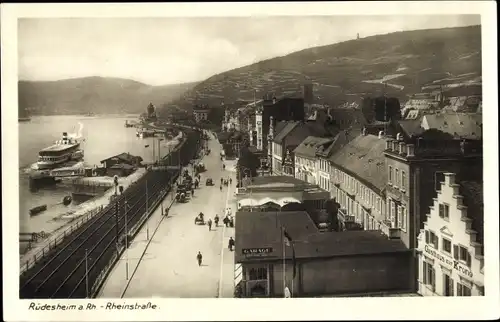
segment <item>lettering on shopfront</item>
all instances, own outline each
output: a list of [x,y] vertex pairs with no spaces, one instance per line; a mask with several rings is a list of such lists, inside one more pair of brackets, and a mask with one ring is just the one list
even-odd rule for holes
[[460,273],[470,277],[471,279],[473,276],[472,271],[462,265],[458,260],[453,260],[445,257],[428,245],[425,245],[425,252],[435,258],[456,270]]
[[242,253],[245,255],[258,255],[271,253],[273,252],[273,248],[269,247],[265,248],[246,248],[242,249]]

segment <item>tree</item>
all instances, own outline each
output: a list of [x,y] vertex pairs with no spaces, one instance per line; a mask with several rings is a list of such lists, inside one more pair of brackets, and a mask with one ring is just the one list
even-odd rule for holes
[[333,231],[339,232],[340,230],[340,224],[338,218],[338,210],[340,209],[340,205],[336,200],[336,198],[326,200],[325,207],[328,214],[328,219],[330,226],[330,230]]
[[248,176],[248,169],[250,170],[252,178],[253,177],[257,176],[257,170],[260,162],[257,156],[250,151],[247,146],[243,146],[240,150],[240,156],[237,163],[238,171],[238,178],[243,178],[245,175],[245,170]]

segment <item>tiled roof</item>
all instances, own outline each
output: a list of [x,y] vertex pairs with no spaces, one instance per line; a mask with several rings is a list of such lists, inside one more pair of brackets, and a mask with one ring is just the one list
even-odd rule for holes
[[414,119],[409,119],[401,120],[397,121],[397,122],[402,130],[408,137],[417,136],[421,134],[425,131],[425,129],[421,127],[421,125],[423,117],[421,116]]
[[483,182],[467,181],[461,181],[460,184],[460,193],[464,198],[464,204],[468,207],[467,216],[473,219],[472,226],[473,230],[477,231],[478,242],[483,243],[484,235],[484,210],[483,187]]
[[[244,248],[272,248],[271,252],[256,259],[261,261],[263,257],[272,260],[282,259],[282,251],[283,240],[281,227],[284,227],[292,239],[294,244],[297,259],[369,254],[375,254],[408,251],[401,240],[390,240],[379,231],[360,231],[328,232],[320,233],[307,212],[303,211],[289,212],[237,212],[235,224],[235,262],[241,262],[251,260],[241,253]],[[285,246],[285,259],[292,259],[291,247]]]
[[280,121],[279,123],[278,121],[274,129],[274,135],[275,137],[284,129],[287,124],[287,121]]
[[335,136],[333,140],[329,145],[324,151],[322,154],[323,155],[328,158],[330,157],[345,145],[349,142],[351,141],[359,135],[360,135],[362,130],[359,128],[355,128],[351,129],[347,129],[340,132]]
[[315,121],[309,121],[305,122],[301,122],[295,127],[290,132],[286,137],[286,149],[293,149],[299,145],[303,140],[309,136],[324,137],[330,134],[324,125]]
[[384,191],[387,181],[387,170],[385,164],[384,152],[385,148],[385,139],[380,139],[374,135],[360,135],[348,143],[330,158],[332,162],[346,170],[352,175],[372,185],[381,191]]
[[110,157],[101,161],[101,163],[114,158],[117,158],[128,163],[134,163],[137,161],[142,161],[142,158],[138,156],[131,155],[130,153],[123,153]]
[[449,113],[437,114],[425,115],[422,124],[426,124],[428,127],[426,129],[435,129],[452,135],[456,138],[479,139],[482,137],[482,114],[471,114]]
[[275,133],[275,136],[273,142],[281,144],[283,140],[299,123],[299,122],[288,121],[279,133]]
[[294,151],[295,155],[303,156],[311,158],[315,158],[316,154],[322,146],[324,148],[334,140],[331,138],[325,138],[312,136],[308,136]]
[[366,119],[361,109],[339,108],[329,108],[328,111],[330,115],[337,125],[355,125],[362,126],[367,123]]

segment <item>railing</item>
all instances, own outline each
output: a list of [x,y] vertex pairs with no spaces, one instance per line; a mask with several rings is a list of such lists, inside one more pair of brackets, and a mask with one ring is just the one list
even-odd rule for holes
[[[36,264],[36,262],[45,257],[46,253],[47,254],[59,244],[74,231],[79,228],[89,220],[101,212],[105,208],[102,206],[89,211],[85,214],[81,216],[79,220],[66,229],[55,238],[51,241],[39,251],[33,255],[33,258],[27,260],[21,265],[20,270],[20,274],[28,270]],[[52,234],[46,234],[47,238]],[[31,249],[31,242],[29,246],[29,249]]]
[[[114,266],[118,261],[128,245],[125,245],[121,242],[119,248],[116,253],[115,251],[107,265],[102,269],[91,288],[91,294],[90,298],[95,298],[98,294],[103,284],[110,272]],[[149,208],[147,213],[132,227],[127,231],[129,243],[133,239],[147,220],[149,220],[151,214],[156,210],[158,206],[164,199],[167,196],[171,189],[164,189],[151,205],[151,208]],[[170,203],[164,210],[168,212],[171,207],[174,203],[175,199],[170,202]],[[176,180],[172,179],[172,183]],[[176,179],[176,176],[173,177]]]
[[399,228],[391,228],[388,223],[382,222],[380,222],[380,230],[390,239],[399,239],[401,236],[401,232]]

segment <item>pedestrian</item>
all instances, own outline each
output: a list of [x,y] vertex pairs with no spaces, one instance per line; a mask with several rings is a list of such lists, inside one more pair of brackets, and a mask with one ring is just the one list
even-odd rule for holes
[[218,227],[219,218],[217,214],[216,213],[214,220],[216,228],[217,227]]
[[207,224],[208,222],[209,231],[211,231],[212,224],[212,220],[210,219],[208,219],[208,220]]
[[232,184],[232,178],[230,178],[229,181],[230,184]]
[[197,257],[198,265],[201,266],[202,262],[202,255],[200,251],[199,251],[197,255]]
[[228,243],[228,247],[230,251],[233,251],[233,246],[234,248],[235,242],[234,240],[231,236]]
[[220,185],[220,191],[222,191],[222,185]]
[[192,195],[193,197],[194,195],[194,189],[193,188],[191,189]]
[[226,215],[223,220],[224,225],[227,227],[228,227],[229,221],[228,217],[226,216],[228,215]]

